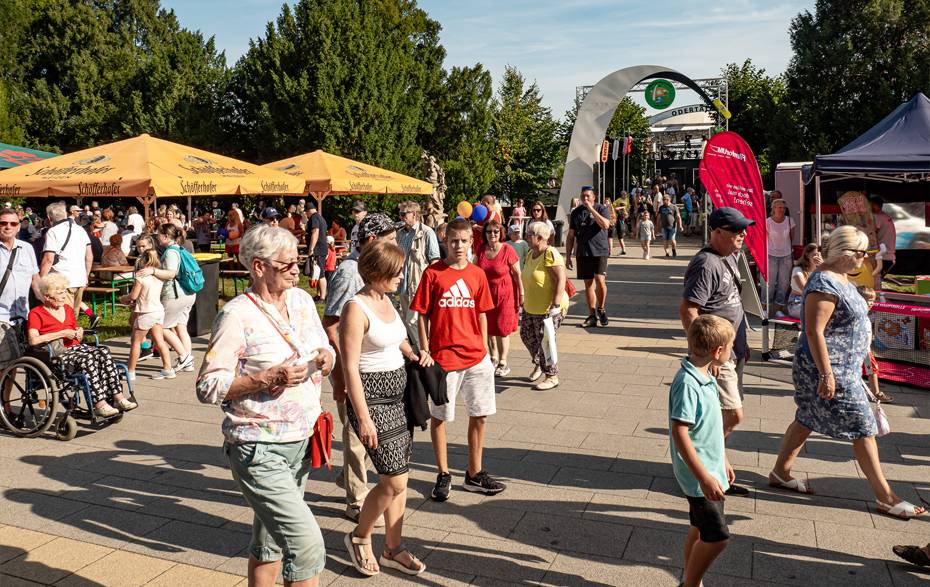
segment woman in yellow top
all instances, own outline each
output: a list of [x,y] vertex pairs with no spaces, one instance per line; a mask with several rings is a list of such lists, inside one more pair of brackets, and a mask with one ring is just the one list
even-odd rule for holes
[[545,222],[531,222],[527,228],[525,237],[529,247],[521,277],[524,288],[524,303],[522,311],[520,331],[521,338],[530,354],[535,367],[528,381],[535,381],[545,373],[547,378],[534,388],[538,390],[548,390],[558,386],[558,364],[547,365],[542,347],[543,333],[543,322],[547,317],[551,317],[556,331],[561,324],[568,306],[568,297],[565,291],[567,278],[563,258],[556,248],[549,246],[548,241],[551,231]]

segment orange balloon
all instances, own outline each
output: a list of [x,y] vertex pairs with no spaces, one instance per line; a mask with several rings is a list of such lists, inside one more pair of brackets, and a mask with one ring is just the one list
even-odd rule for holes
[[229,232],[229,234],[228,239],[233,240],[238,239],[240,235],[238,231],[233,230]]
[[473,207],[471,203],[467,201],[461,201],[457,206],[456,210],[461,217],[467,218],[471,217]]

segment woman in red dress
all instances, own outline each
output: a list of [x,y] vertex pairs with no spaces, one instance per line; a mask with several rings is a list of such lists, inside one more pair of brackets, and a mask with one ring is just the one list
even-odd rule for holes
[[518,330],[518,310],[522,305],[524,297],[519,257],[513,247],[506,243],[503,225],[496,220],[488,220],[482,228],[482,242],[477,249],[475,264],[486,272],[489,283],[489,289],[497,307],[486,314],[491,360],[495,367],[495,375],[504,376],[511,372],[506,360],[509,350],[509,335]]

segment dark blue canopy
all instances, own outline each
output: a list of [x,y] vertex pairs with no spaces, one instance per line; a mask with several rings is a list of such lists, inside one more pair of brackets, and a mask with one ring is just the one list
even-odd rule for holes
[[833,154],[816,156],[812,165],[803,166],[803,180],[808,183],[817,175],[835,175],[851,177],[868,177],[892,181],[930,181],[930,99],[919,92],[914,98],[899,107],[868,131],[848,145]]

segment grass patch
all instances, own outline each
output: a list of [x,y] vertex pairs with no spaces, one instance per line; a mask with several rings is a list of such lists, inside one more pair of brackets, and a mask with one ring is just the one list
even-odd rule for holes
[[[913,277],[909,276],[905,276],[887,275],[883,281],[882,284],[883,289],[899,293],[912,294],[916,294],[916,288]],[[889,278],[895,279],[898,282],[902,283],[903,285],[890,281]]]

